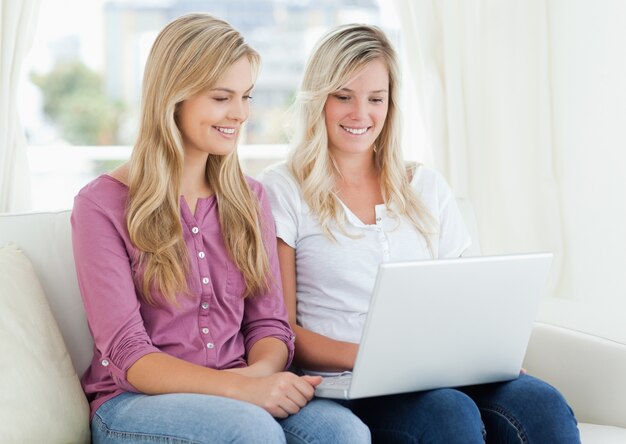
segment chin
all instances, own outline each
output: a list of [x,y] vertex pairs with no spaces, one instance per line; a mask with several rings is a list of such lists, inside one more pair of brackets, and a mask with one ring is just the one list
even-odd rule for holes
[[234,145],[230,146],[219,146],[215,147],[215,146],[211,148],[210,153],[212,155],[221,156],[225,156],[230,154],[236,151],[236,147],[237,146]]

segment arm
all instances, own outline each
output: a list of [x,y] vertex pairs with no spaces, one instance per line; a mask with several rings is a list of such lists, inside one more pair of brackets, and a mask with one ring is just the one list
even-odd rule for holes
[[275,417],[284,418],[299,411],[314,396],[314,387],[321,379],[306,376],[300,377],[288,372],[282,372],[259,378],[248,377],[231,372],[217,370],[196,365],[163,353],[151,353],[143,356],[132,365],[127,373],[127,380],[142,393],[153,394],[180,393],[195,393],[216,395],[246,401],[262,407]]
[[322,371],[338,371],[351,370],[354,365],[358,348],[358,344],[334,340],[301,327],[296,322],[296,275],[295,250],[279,238],[278,243],[278,255],[283,285],[283,291],[290,324],[296,335],[296,347],[295,360],[298,365],[308,369]]
[[472,243],[467,227],[466,223],[460,211],[455,198],[450,187],[443,177],[437,172],[431,171],[432,179],[435,183],[438,218],[440,223],[439,246],[437,257],[441,258],[452,257],[459,257],[469,248]]
[[289,351],[283,342],[273,337],[268,337],[260,340],[253,345],[248,355],[248,367],[227,369],[226,371],[252,377],[259,377],[268,376],[283,370],[289,357]]

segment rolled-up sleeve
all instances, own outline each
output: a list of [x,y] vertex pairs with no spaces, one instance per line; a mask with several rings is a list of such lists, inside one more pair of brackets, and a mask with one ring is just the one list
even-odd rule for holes
[[288,350],[288,358],[285,368],[289,367],[293,358],[295,336],[289,325],[287,312],[284,303],[280,270],[277,253],[275,228],[268,199],[263,188],[258,183],[256,191],[260,202],[261,223],[265,245],[267,249],[270,269],[269,290],[265,293],[248,297],[245,301],[244,316],[241,329],[245,339],[245,348],[247,354],[257,341],[266,337],[274,337],[284,342]]
[[79,195],[75,200],[71,218],[73,249],[79,286],[95,345],[94,359],[99,361],[98,371],[108,372],[120,389],[128,391],[137,391],[126,379],[127,370],[142,356],[159,351],[152,343],[146,331],[140,311],[140,305],[135,288],[130,257],[123,238],[124,220],[118,220],[111,214],[86,197]]

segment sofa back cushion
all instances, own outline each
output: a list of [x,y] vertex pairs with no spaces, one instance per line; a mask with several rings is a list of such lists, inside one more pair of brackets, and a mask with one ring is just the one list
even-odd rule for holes
[[78,376],[82,376],[91,361],[93,350],[93,341],[89,330],[76,276],[71,243],[70,210],[56,212],[47,212],[11,215],[0,215],[0,248],[12,242],[16,244],[30,261],[47,297],[53,315],[56,320]]
[[88,443],[90,439],[89,420],[89,407],[71,360],[42,288],[29,260],[14,243],[0,248],[0,339],[0,354],[3,358],[0,365],[0,391],[2,398],[0,405],[0,442],[7,443],[63,442]]

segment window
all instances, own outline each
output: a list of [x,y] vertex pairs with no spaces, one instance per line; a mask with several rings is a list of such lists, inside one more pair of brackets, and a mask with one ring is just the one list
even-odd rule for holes
[[254,176],[267,165],[283,158],[286,152],[285,112],[291,103],[308,55],[315,41],[327,30],[341,23],[362,22],[380,25],[399,46],[398,28],[388,2],[373,0],[133,0],[67,0],[61,9],[55,2],[42,2],[37,33],[24,70],[25,76],[20,93],[20,114],[27,133],[33,193],[33,210],[71,208],[73,197],[83,185],[98,175],[125,161],[129,156],[137,126],[143,67],[154,38],[166,23],[183,14],[195,11],[206,11],[230,22],[262,56],[262,69],[255,88],[252,111],[239,152],[245,171]]

